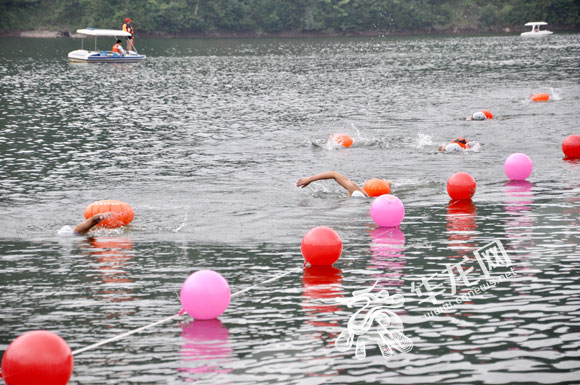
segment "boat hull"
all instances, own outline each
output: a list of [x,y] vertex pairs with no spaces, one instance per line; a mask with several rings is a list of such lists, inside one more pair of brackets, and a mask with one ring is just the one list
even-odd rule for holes
[[553,34],[553,32],[551,31],[541,31],[537,32],[527,32],[521,33],[521,36],[524,37],[543,37],[548,36]]
[[76,50],[68,53],[68,61],[75,63],[124,63],[139,62],[145,60],[147,56],[134,53],[127,54],[122,56],[117,54],[108,53],[105,51],[94,51],[80,50]]

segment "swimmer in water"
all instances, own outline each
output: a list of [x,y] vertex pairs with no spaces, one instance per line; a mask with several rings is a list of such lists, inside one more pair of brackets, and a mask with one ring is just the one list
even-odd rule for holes
[[438,147],[438,151],[447,152],[451,152],[460,151],[471,148],[471,146],[465,138],[459,137],[453,139],[451,143],[447,145],[442,145]]
[[[353,182],[345,176],[335,171],[328,171],[323,173],[307,177],[302,178],[297,181],[296,186],[303,188],[307,186],[314,181],[330,179],[333,179],[341,186],[348,191],[348,197],[368,197],[364,190],[360,188],[357,184]],[[393,181],[388,180],[389,189]]]
[[[69,234],[70,230],[75,235],[85,235],[89,231],[95,226],[104,220],[114,215],[114,211],[105,213],[96,214],[80,224],[76,226],[71,230],[69,226],[65,226],[59,233],[64,234]],[[69,228],[68,232],[67,233],[66,228]]]
[[480,111],[476,112],[467,117],[466,120],[474,120],[479,121],[486,120],[487,118],[484,112]]

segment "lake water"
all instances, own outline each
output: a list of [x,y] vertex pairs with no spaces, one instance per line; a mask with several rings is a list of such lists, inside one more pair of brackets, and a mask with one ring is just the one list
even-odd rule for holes
[[[343,255],[333,268],[298,271],[233,299],[227,311],[216,321],[192,322],[187,316],[76,356],[71,384],[311,384],[372,382],[389,384],[492,383],[580,383],[580,280],[579,275],[580,163],[562,160],[561,142],[569,134],[580,134],[580,34],[558,34],[545,39],[523,39],[518,36],[282,39],[157,40],[137,39],[137,48],[149,58],[140,64],[68,64],[66,53],[80,47],[79,39],[0,39],[0,351],[23,332],[42,328],[60,334],[74,350],[175,314],[181,309],[177,294],[188,275],[201,268],[220,271],[235,292],[301,266],[300,240],[312,226],[327,225],[339,232],[344,243]],[[403,296],[405,303],[396,310],[414,347],[407,353],[396,351],[388,361],[370,339],[366,359],[356,359],[355,348],[340,353],[333,344],[361,303],[350,307],[339,302],[352,297],[353,291],[371,288],[378,279],[377,287]],[[369,215],[370,200],[349,199],[339,186],[329,181],[314,183],[304,190],[294,187],[298,178],[335,169],[360,184],[373,177],[393,179],[393,193],[405,203],[406,215],[400,229],[377,229]],[[124,229],[95,231],[91,238],[57,236],[60,227],[81,223],[85,206],[101,198],[126,201],[135,209],[135,221]],[[503,244],[512,263],[494,267],[492,276],[512,269],[517,275],[429,319],[425,315],[488,281],[472,252],[497,239]],[[478,183],[473,202],[451,205],[445,188],[448,177],[459,170],[471,173]],[[535,167],[529,182],[509,183],[502,168],[505,158],[516,151],[530,155]],[[439,154],[435,147],[458,136],[480,143],[478,152]],[[329,133],[346,132],[356,139],[350,150],[324,147]],[[416,290],[430,276],[440,286],[437,305]],[[495,119],[481,122],[466,121],[465,116],[482,109],[492,110]],[[470,275],[446,274],[446,267],[464,261]],[[553,99],[546,103],[529,102],[529,94],[549,92]],[[103,49],[114,44],[103,39]]]

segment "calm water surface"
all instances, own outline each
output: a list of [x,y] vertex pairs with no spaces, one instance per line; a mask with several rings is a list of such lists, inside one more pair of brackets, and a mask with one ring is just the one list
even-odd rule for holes
[[[143,64],[69,65],[65,54],[81,45],[77,39],[0,39],[0,351],[26,330],[43,329],[59,333],[73,350],[175,314],[181,308],[176,294],[185,278],[196,269],[214,269],[224,275],[235,292],[302,265],[299,242],[306,231],[319,224],[333,227],[344,240],[344,253],[333,269],[304,269],[235,299],[218,321],[192,322],[187,317],[77,356],[71,384],[264,384],[268,383],[313,384],[338,383],[438,384],[580,383],[580,252],[578,248],[580,213],[580,163],[562,160],[561,142],[567,135],[580,133],[580,34],[525,40],[518,36],[236,40],[137,40],[138,49],[149,57]],[[386,361],[371,342],[365,359],[357,360],[354,350],[338,352],[333,343],[357,308],[338,303],[356,290],[370,288],[377,279],[379,288],[404,296],[405,304],[396,310],[414,347]],[[360,184],[373,177],[393,179],[395,193],[406,205],[406,217],[400,229],[376,229],[369,215],[370,200],[348,199],[338,185],[320,181],[301,191],[294,186],[299,177],[336,169]],[[432,318],[423,316],[438,307],[412,289],[434,274],[440,286],[439,305],[471,290],[466,284],[487,281],[472,252],[498,238],[508,251],[516,276]],[[80,223],[85,205],[104,198],[129,202],[137,214],[129,228],[97,231],[88,239],[57,236],[60,227]],[[473,202],[451,205],[445,190],[446,179],[457,170],[471,173],[479,183]],[[522,151],[534,159],[534,172],[527,183],[508,183],[502,167],[506,156]],[[439,154],[435,146],[460,135],[480,144],[480,150],[459,154]],[[322,144],[332,132],[346,132],[356,139],[349,150],[329,149]],[[473,268],[467,283],[457,273],[455,291],[445,266],[461,262],[465,256]],[[482,109],[490,109],[496,118],[482,122],[465,121],[465,116]],[[549,103],[531,103],[528,95],[546,91],[553,96]],[[500,265],[494,275],[510,270]]]

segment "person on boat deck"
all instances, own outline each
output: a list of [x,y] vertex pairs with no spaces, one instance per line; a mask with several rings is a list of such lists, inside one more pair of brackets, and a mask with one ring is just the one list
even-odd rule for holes
[[117,53],[123,55],[126,53],[125,49],[123,48],[121,44],[122,42],[121,40],[117,40],[116,45],[115,43],[112,49],[113,54],[114,53]]
[[127,37],[126,36],[127,42],[127,51],[131,51],[131,47],[134,47],[134,32],[133,28],[131,24],[132,20],[130,18],[126,18],[122,28],[124,32],[128,32],[132,35]]
[[485,114],[481,111],[477,111],[479,112],[476,112],[467,117],[466,120],[486,120],[487,118]]
[[[335,171],[328,171],[319,174],[308,177],[303,177],[297,181],[296,186],[300,188],[304,188],[313,182],[320,180],[333,179],[342,187],[347,190],[349,197],[368,197],[367,193],[356,184],[349,179],[345,176]],[[386,181],[390,189],[392,181],[388,180]]]
[[439,146],[438,151],[447,152],[461,151],[467,149],[471,148],[471,146],[465,138],[459,137],[453,139],[451,143],[447,145],[443,145]]

